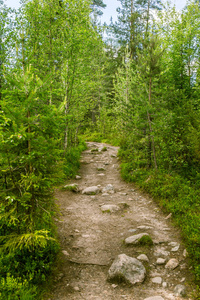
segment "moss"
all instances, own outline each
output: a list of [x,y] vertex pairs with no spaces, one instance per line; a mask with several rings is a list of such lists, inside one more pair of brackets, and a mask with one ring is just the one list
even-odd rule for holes
[[138,243],[138,245],[146,246],[150,246],[153,245],[153,242],[150,236],[146,235],[145,235],[142,237],[141,238]]

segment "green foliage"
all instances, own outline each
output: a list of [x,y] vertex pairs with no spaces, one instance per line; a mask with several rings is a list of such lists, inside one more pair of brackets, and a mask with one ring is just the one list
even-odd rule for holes
[[153,241],[152,241],[151,237],[146,235],[147,236],[143,236],[138,242],[138,245],[143,246],[147,246],[148,247],[153,245]]
[[80,167],[80,158],[82,151],[84,151],[86,148],[86,144],[83,142],[81,142],[78,147],[74,147],[70,149],[66,152],[63,164],[63,170],[66,177],[67,178],[74,178],[77,173],[77,172]]
[[107,151],[107,147],[104,147],[100,150],[103,152]]
[[22,282],[20,278],[15,278],[9,274],[8,274],[6,278],[7,279],[2,278],[0,284],[1,291],[0,292],[0,296],[2,300],[19,300],[17,299],[24,300],[33,300],[37,294],[35,286],[30,286],[26,280]]

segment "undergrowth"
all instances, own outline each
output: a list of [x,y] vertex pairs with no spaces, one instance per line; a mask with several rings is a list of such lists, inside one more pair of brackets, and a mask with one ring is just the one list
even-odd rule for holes
[[[57,232],[53,220],[56,213],[56,208],[53,197],[53,186],[57,185],[61,182],[75,176],[80,166],[80,156],[82,151],[86,149],[86,144],[82,141],[78,146],[70,149],[58,163],[58,171],[49,181],[49,192],[45,194],[36,195],[35,204],[39,198],[43,206],[35,205],[33,218],[30,217],[30,209],[28,204],[23,204],[24,199],[15,196],[4,198],[7,200],[0,204],[0,300],[26,300],[41,299],[42,292],[46,286],[60,248],[59,243],[56,238]],[[30,196],[30,192],[26,197]],[[19,221],[21,217],[22,222]]]

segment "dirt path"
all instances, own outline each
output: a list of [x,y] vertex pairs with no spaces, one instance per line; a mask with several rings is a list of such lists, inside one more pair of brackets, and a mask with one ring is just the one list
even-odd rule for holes
[[[184,253],[184,247],[181,243],[179,230],[171,225],[170,219],[166,217],[149,197],[145,197],[130,184],[125,183],[120,177],[117,156],[117,148],[103,144],[95,143],[88,143],[88,149],[82,154],[82,165],[80,171],[81,179],[72,181],[82,189],[99,185],[101,189],[111,183],[115,189],[114,193],[100,193],[94,196],[68,191],[57,191],[56,196],[62,212],[61,219],[57,221],[62,250],[62,257],[56,273],[51,296],[47,299],[56,300],[77,300],[81,299],[90,300],[143,300],[149,297],[156,300],[183,299],[174,295],[174,287],[179,284],[186,286],[187,295],[184,299],[192,299],[191,292],[191,276]],[[147,254],[149,262],[143,262],[147,270],[147,275],[143,284],[132,286],[122,283],[113,283],[107,281],[108,270],[116,256],[123,253],[136,258],[141,254]],[[132,235],[144,232],[149,233],[154,242],[153,246],[128,246],[124,245],[124,239]],[[175,257],[180,263],[174,270],[164,268],[165,264],[161,265],[157,264],[158,257],[168,260]],[[115,212],[102,212],[101,208],[102,204],[115,204],[121,208]],[[90,152],[94,148],[98,148],[99,152]],[[107,151],[100,151],[105,146],[107,147]],[[161,296],[156,298],[152,296]]]

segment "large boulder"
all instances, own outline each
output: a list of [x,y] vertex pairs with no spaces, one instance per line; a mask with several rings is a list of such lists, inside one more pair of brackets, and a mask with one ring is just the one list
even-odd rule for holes
[[94,195],[99,193],[100,191],[99,187],[95,186],[90,186],[92,187],[88,187],[83,190],[82,193],[88,195]]
[[142,283],[144,281],[146,273],[146,269],[145,268],[141,262],[135,258],[130,257],[124,254],[121,254],[117,256],[110,268],[108,272],[108,280],[113,281],[123,281],[129,284],[134,285],[138,283]]

